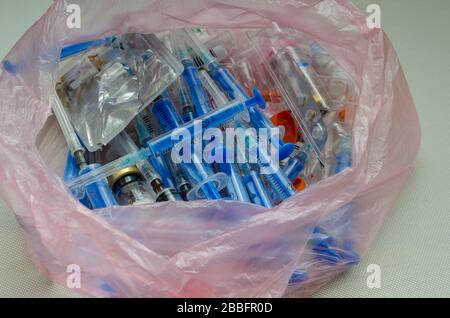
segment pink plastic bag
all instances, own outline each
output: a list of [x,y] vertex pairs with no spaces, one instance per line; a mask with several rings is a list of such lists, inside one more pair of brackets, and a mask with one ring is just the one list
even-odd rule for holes
[[[0,179],[0,195],[14,212],[25,233],[34,262],[54,281],[66,285],[68,265],[77,264],[82,270],[81,294],[98,297],[255,297],[309,296],[344,269],[340,267],[308,264],[310,257],[307,243],[315,226],[339,219],[339,211],[350,207],[354,215],[351,221],[342,221],[340,227],[329,227],[336,238],[351,230],[356,251],[361,254],[367,252],[388,213],[411,173],[420,143],[420,129],[414,105],[398,59],[392,45],[381,30],[367,28],[365,15],[345,0],[264,0],[256,1],[234,0],[194,0],[186,1],[152,0],[121,1],[117,0],[70,1],[81,5],[82,29],[67,29],[64,1],[56,1],[47,12],[22,38],[4,60],[0,80]],[[117,207],[98,213],[111,213],[114,221],[108,222],[83,206],[70,194],[61,179],[66,151],[63,137],[51,113],[51,97],[55,82],[60,49],[65,44],[95,39],[109,35],[133,32],[146,33],[185,27],[226,28],[263,28],[272,22],[302,31],[323,46],[351,75],[361,91],[354,127],[353,168],[313,186],[271,210],[235,202],[191,202],[165,203],[142,207]],[[310,268],[310,277],[306,282],[288,287],[292,273],[302,265]]]

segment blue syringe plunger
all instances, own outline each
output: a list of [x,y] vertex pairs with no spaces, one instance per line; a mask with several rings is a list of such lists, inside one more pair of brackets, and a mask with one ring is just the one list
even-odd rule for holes
[[247,106],[251,106],[258,105],[261,109],[265,109],[266,107],[265,99],[259,90],[260,89],[255,88],[254,90],[253,88],[253,97],[247,100],[246,104]]

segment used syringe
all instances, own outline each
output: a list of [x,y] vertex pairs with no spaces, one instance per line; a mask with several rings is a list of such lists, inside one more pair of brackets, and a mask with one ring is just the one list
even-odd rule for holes
[[[173,132],[168,132],[156,138],[147,143],[148,148],[142,149],[137,152],[128,155],[103,166],[96,170],[79,177],[66,184],[73,192],[88,185],[103,179],[125,168],[136,164],[142,161],[146,161],[149,157],[163,154],[169,152],[179,140],[173,139]],[[215,110],[199,118],[198,121],[203,123],[207,123],[207,128],[216,128],[232,120],[241,113],[246,112],[257,105],[261,107],[265,106],[264,100],[259,91],[255,90],[254,97],[243,101],[237,101],[233,102],[228,105]],[[190,134],[195,139],[203,131],[196,129],[198,122],[191,122],[180,127],[179,130],[184,130]]]
[[215,108],[221,107],[226,105],[230,102],[229,101],[216,84],[209,74],[205,71],[200,71],[200,79],[203,86],[207,92],[211,97],[215,106]]
[[278,54],[277,59],[282,59],[291,61],[291,71],[295,71],[298,77],[301,91],[305,92],[309,92],[317,104],[323,109],[328,111],[332,110],[334,106],[330,98],[327,93],[323,88],[324,86],[312,67],[310,62],[305,59],[300,57],[297,52],[296,49],[290,46],[288,46],[276,53]]
[[176,184],[177,190],[179,194],[184,201],[189,201],[188,199],[188,195],[192,189],[192,186],[185,172],[180,165],[181,164],[176,164],[170,160],[168,160],[168,164],[170,168],[170,169],[173,173]]
[[[194,152],[191,159],[192,163],[181,163],[180,165],[182,168],[196,183],[202,186],[197,190],[202,190],[196,192],[195,188],[189,193],[201,193],[203,197],[205,199],[213,200],[223,198],[219,193],[221,189],[217,188],[216,176],[213,172],[211,167],[205,164],[201,163],[201,159],[196,156],[195,152]],[[156,116],[161,127],[164,132],[170,132],[181,127],[183,123],[172,102],[167,96],[162,96],[154,102],[152,110],[153,114]],[[188,199],[192,199],[188,193]],[[201,199],[201,197],[194,199]]]
[[[183,77],[179,77],[172,85],[171,88],[176,96],[178,96],[178,103],[180,108],[180,112],[184,123],[187,123],[195,119],[197,116],[195,112],[194,105],[192,105],[190,96],[188,94],[186,84],[183,79]],[[164,43],[168,50],[174,55],[176,54],[175,50],[174,50],[170,36],[166,36],[164,39]]]
[[[101,166],[98,164],[94,164],[88,165],[85,156],[85,150],[78,138],[60,100],[57,96],[54,96],[52,108],[62,130],[72,155],[76,160],[79,171],[81,177],[94,171]],[[117,203],[105,178],[101,178],[85,187],[81,187],[76,189],[72,189],[72,192],[78,194],[81,200],[84,196],[84,190],[86,192],[92,207],[98,209],[116,205]],[[75,179],[69,182],[73,182]]]
[[251,201],[241,174],[238,164],[234,163],[222,163],[217,165],[221,172],[225,173],[229,178],[229,182],[227,186],[227,190],[231,200],[234,200],[238,201],[251,203]]
[[83,170],[87,165],[85,154],[85,148],[82,146],[80,141],[61,102],[58,96],[56,94],[53,98],[53,102],[52,109],[63,133],[66,141],[68,145],[70,151],[76,160],[80,169]]
[[[73,156],[71,152],[69,150],[67,157],[66,164],[64,172],[64,182],[66,183],[78,177],[79,175],[79,169],[78,164],[76,160]],[[82,204],[91,209],[93,207],[92,206],[84,190],[82,193],[74,193],[74,194],[79,200]]]
[[[227,174],[230,178],[230,182],[228,186],[228,191],[234,200],[238,200],[244,202],[252,202],[249,197],[238,166],[237,164],[229,163],[223,163],[218,165],[221,171]],[[205,88],[207,92],[211,97],[214,103],[217,108],[223,107],[229,103],[225,96],[217,86],[210,76],[206,71],[200,71],[200,77],[202,84]]]
[[189,94],[195,107],[195,111],[197,116],[201,116],[209,113],[212,109],[203,86],[199,78],[199,72],[192,59],[189,53],[182,33],[175,32],[174,35],[176,38],[174,42],[176,43],[175,47],[176,54],[177,56],[184,66],[183,78],[185,82],[189,92]]
[[[145,110],[136,116],[135,122],[135,126],[141,145],[145,147],[155,138],[152,120],[151,113]],[[170,188],[175,188],[170,171],[168,167],[167,162],[162,153],[159,155],[154,155],[149,158],[150,163],[159,175],[165,187]]]
[[273,206],[272,202],[268,193],[266,187],[263,182],[259,173],[251,168],[250,164],[246,163],[241,165],[242,170],[244,175],[243,180],[250,198],[251,202],[264,207],[268,208],[272,208]]
[[[258,158],[258,162],[257,166],[264,172],[264,176],[267,181],[270,185],[273,192],[280,198],[284,201],[296,194],[296,191],[292,183],[279,166],[269,155],[269,154],[260,147],[255,137],[250,135],[246,148],[248,148],[249,153],[253,153],[257,154]],[[245,149],[237,149],[242,153],[244,153]],[[246,124],[242,123],[244,129]]]
[[[245,177],[238,175],[235,166],[223,167],[227,171],[234,175],[233,185],[233,190],[238,189],[236,194],[234,193],[235,197],[241,197],[241,201],[246,202],[251,202],[268,208],[273,207],[271,200],[259,173],[251,170],[251,165],[247,163],[241,166],[245,175]],[[215,82],[210,78],[209,73],[202,77],[202,82],[206,90],[213,100],[215,105],[219,108],[223,107],[229,102],[225,96],[217,86]],[[246,126],[244,122],[238,118],[232,123],[239,128],[245,128]],[[238,147],[238,150],[243,158],[244,156],[245,150]],[[247,190],[245,193],[243,189],[243,185]]]
[[296,149],[290,158],[285,167],[283,167],[283,171],[288,178],[293,182],[299,177],[311,156],[313,151],[311,145],[307,144],[302,147],[298,149]]
[[252,66],[249,61],[246,57],[242,57],[241,59],[236,62],[235,67],[237,75],[248,94],[250,94],[252,88],[257,87],[260,89],[262,94],[266,101],[271,103],[278,104],[282,102],[282,95],[271,87],[268,82],[268,78],[261,74],[261,67],[254,67],[252,70]]
[[187,92],[185,83],[183,82],[181,78],[180,78],[174,83],[173,87],[177,90],[178,94],[178,102],[180,107],[181,113],[182,118],[184,123],[187,123],[194,120],[197,117],[195,111],[194,106],[190,103],[190,98]]
[[[96,182],[96,183],[89,185],[85,187],[87,197],[90,202],[93,209],[99,209],[119,205],[106,179],[104,179]],[[80,175],[84,175],[101,167],[101,166],[98,162],[98,153],[89,153],[89,165],[80,171]]]
[[102,180],[104,180],[108,177],[121,170],[147,160],[151,152],[147,149],[142,149],[137,152],[132,153],[100,167],[96,169],[78,177],[66,183],[66,186],[73,191],[77,192],[87,186]]
[[[227,94],[230,99],[237,100],[247,99],[249,96],[243,87],[238,84],[230,72],[217,61],[197,38],[197,37],[188,30],[184,30],[186,37],[190,40],[192,47],[207,66],[209,69],[212,77]],[[258,128],[271,129],[274,127],[270,120],[256,107],[249,109],[250,118],[252,123],[255,128],[260,129]],[[280,159],[283,160],[289,156],[293,151],[295,147],[294,145],[289,143],[285,144],[282,140],[279,140],[279,144],[278,146]]]

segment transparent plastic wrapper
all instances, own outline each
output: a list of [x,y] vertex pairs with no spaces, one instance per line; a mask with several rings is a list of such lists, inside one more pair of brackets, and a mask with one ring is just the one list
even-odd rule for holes
[[154,35],[128,34],[114,38],[109,43],[90,49],[85,53],[69,58],[64,64],[64,69],[71,65],[70,69],[62,74],[61,78],[57,85],[57,92],[70,118],[72,124],[88,150],[92,152],[97,150],[106,145],[126,127],[138,113],[158,96],[179,77],[183,69],[181,65]]
[[[250,92],[255,86],[261,91],[267,104],[266,115],[271,118],[274,123],[284,128],[288,127],[291,131],[285,131],[285,142],[297,143],[301,140],[311,144],[316,156],[321,163],[328,166],[332,165],[336,148],[336,136],[330,136],[329,132],[337,129],[333,126],[338,121],[340,130],[345,130],[350,136],[353,125],[354,111],[357,105],[355,101],[359,93],[356,84],[340,65],[316,42],[300,31],[287,28],[281,28],[277,23],[273,23],[270,27],[254,32],[225,32],[218,36],[218,39],[224,38],[230,42],[227,47],[234,47],[238,53],[234,55],[227,60],[230,70],[238,79],[246,91]],[[239,47],[238,36],[247,38],[246,45]]]
[[[83,10],[82,29],[67,29],[64,1],[56,1],[46,13],[21,39],[3,61],[0,80],[0,159],[0,196],[15,214],[26,235],[29,251],[36,265],[55,282],[66,285],[67,265],[76,264],[82,269],[81,293],[88,297],[309,297],[337,275],[359,261],[357,255],[345,254],[350,249],[364,257],[411,173],[420,143],[420,129],[416,112],[401,66],[392,45],[382,31],[367,28],[365,14],[345,0],[260,1],[208,0],[175,1],[165,0],[122,2],[105,0],[75,1]],[[336,147],[342,155],[339,162],[348,161],[348,151],[352,149],[352,167],[312,186],[272,209],[228,201],[173,202],[90,211],[74,198],[62,181],[67,146],[51,111],[58,75],[59,55],[64,44],[95,40],[121,34],[156,32],[189,27],[216,29],[264,29],[273,23],[301,32],[314,41],[335,60],[356,84],[359,92],[353,122],[353,140],[344,139]]]

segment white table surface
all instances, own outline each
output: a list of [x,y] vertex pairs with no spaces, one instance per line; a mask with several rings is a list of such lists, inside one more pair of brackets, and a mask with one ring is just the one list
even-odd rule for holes
[[[393,209],[371,250],[358,267],[341,276],[327,287],[318,293],[317,297],[450,297],[450,87],[450,18],[450,0],[354,0],[363,10],[371,3],[380,4],[382,11],[382,25],[390,37],[400,56],[418,111],[423,131],[423,142],[415,171],[397,203]],[[54,284],[38,273],[26,253],[22,233],[12,213],[0,203],[0,297],[70,297],[77,296],[72,291]],[[51,0],[0,0],[0,59],[4,56],[25,31],[43,14],[50,4]],[[382,284],[380,289],[369,289],[366,285],[368,264],[379,264],[382,271]]]

